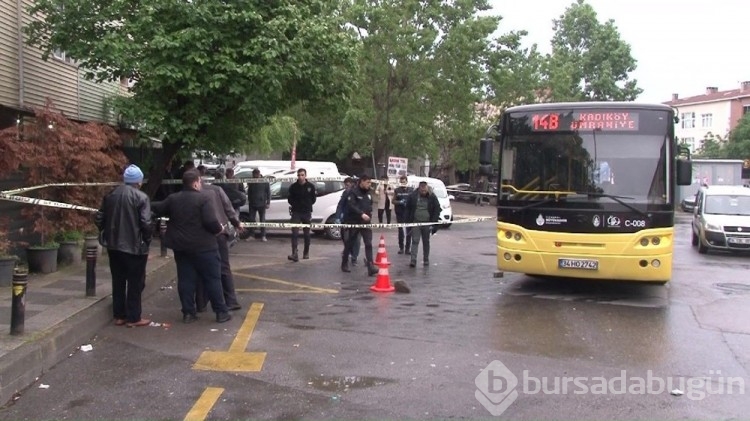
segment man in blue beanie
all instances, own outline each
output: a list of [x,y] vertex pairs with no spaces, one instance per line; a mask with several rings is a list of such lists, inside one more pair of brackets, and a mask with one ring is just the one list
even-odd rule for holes
[[144,175],[137,165],[129,165],[123,175],[124,184],[116,188],[104,197],[101,208],[97,213],[95,222],[100,231],[100,244],[107,249],[112,279],[113,312],[116,325],[132,327],[150,325],[150,320],[141,318],[141,295],[145,285],[145,274],[150,244],[153,231],[151,220],[151,210],[148,196],[140,190]]

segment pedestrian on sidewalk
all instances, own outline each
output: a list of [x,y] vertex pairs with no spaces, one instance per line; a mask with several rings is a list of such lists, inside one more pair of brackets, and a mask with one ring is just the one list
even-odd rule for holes
[[142,292],[145,287],[145,276],[147,261],[153,230],[149,197],[140,190],[143,179],[143,172],[135,165],[129,165],[123,173],[124,184],[117,187],[104,197],[100,208],[96,215],[95,223],[100,232],[99,242],[108,252],[112,283],[113,312],[116,325],[132,327],[149,325],[151,320],[142,318]]
[[[408,222],[413,223],[425,223],[429,222],[436,223],[439,221],[440,209],[440,204],[435,194],[430,190],[426,181],[421,181],[417,190],[410,195],[407,204]],[[424,266],[429,266],[430,236],[437,230],[437,225],[427,225],[412,227],[412,238],[410,267],[416,267],[420,239],[422,240],[423,248],[423,262]]]
[[[263,181],[257,180],[260,182],[252,182],[248,183],[249,222],[256,222],[256,214],[257,212],[259,222],[264,223],[266,222],[266,210],[270,208],[270,185],[268,181]],[[267,240],[265,227],[260,227],[260,237],[255,237],[266,243]],[[257,168],[252,171],[252,179],[261,179],[261,171]]]
[[[305,169],[300,168],[297,172],[297,181],[289,187],[288,195],[288,202],[290,206],[291,223],[302,224],[310,224],[313,207],[317,197],[315,185],[307,181]],[[292,254],[288,256],[289,260],[296,262],[299,260],[298,251],[298,246],[299,228],[292,228]],[[307,227],[303,229],[304,240],[303,259],[309,259],[310,237],[310,228]]]
[[171,248],[174,252],[178,276],[178,292],[181,303],[184,323],[190,323],[197,320],[195,298],[196,283],[202,283],[216,315],[216,321],[222,323],[231,320],[222,292],[221,277],[221,263],[216,236],[224,231],[208,196],[201,193],[202,186],[200,174],[197,170],[189,170],[184,173],[181,191],[171,195],[161,202],[153,202],[152,208],[156,215],[169,217],[165,239],[167,247]]
[[355,244],[357,237],[361,235],[364,243],[366,263],[368,275],[372,276],[378,272],[378,268],[373,263],[372,236],[372,229],[368,227],[371,223],[372,215],[372,196],[370,192],[371,182],[371,178],[367,175],[362,175],[357,185],[351,189],[348,195],[346,208],[347,208],[345,223],[352,224],[362,225],[362,228],[352,228],[348,229],[348,238],[346,247],[342,256],[341,270],[344,272],[350,272],[348,258],[351,254]]

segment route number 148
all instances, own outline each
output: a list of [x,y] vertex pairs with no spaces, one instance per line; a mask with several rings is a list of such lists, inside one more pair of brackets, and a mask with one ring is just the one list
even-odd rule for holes
[[533,130],[557,130],[559,127],[559,114],[544,114],[540,115],[536,114],[532,116]]

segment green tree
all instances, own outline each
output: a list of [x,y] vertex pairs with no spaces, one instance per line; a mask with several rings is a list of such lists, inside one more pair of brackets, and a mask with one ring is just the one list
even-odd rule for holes
[[746,159],[750,158],[750,114],[745,114],[738,123],[738,125],[731,131],[725,147],[726,151],[726,157],[734,159]]
[[[477,107],[486,97],[506,89],[499,85],[503,75],[498,71],[492,84],[488,79],[488,69],[499,69],[517,55],[519,34],[512,33],[493,39],[491,35],[497,30],[500,18],[496,16],[477,16],[478,12],[490,9],[485,0],[471,0],[460,2],[447,2],[436,0],[377,1],[353,0],[346,11],[346,16],[359,35],[362,48],[359,65],[358,88],[347,107],[332,108],[306,107],[307,117],[301,117],[301,126],[317,146],[316,150],[322,154],[336,153],[340,158],[355,151],[364,156],[374,155],[376,161],[383,162],[389,154],[414,158],[429,155],[433,161],[440,160],[449,175],[453,168],[466,169],[476,166],[478,140],[487,124],[477,122]],[[497,89],[487,92],[490,85]]]
[[[303,100],[342,100],[348,96],[356,69],[357,42],[343,20],[339,3],[322,0],[282,0],[270,2],[197,0],[187,1],[162,0],[93,2],[81,0],[37,0],[29,10],[30,14],[42,17],[26,26],[30,44],[41,48],[45,59],[54,49],[63,49],[72,57],[88,79],[99,81],[117,81],[124,76],[136,81],[130,96],[119,98],[116,105],[122,119],[137,125],[145,135],[162,137],[164,147],[163,160],[152,168],[149,177],[151,181],[160,181],[166,165],[178,151],[200,149],[216,152],[253,148],[252,139],[270,118]],[[159,183],[150,183],[148,192],[154,193]]]
[[719,159],[726,158],[726,140],[721,137],[710,132],[708,132],[702,141],[701,147],[697,150],[695,156],[696,158],[713,159]]
[[593,7],[583,0],[577,0],[557,19],[553,21],[555,33],[552,40],[552,51],[548,58],[546,74],[552,100],[563,101],[634,100],[642,91],[637,85],[637,80],[631,80],[629,75],[636,69],[636,61],[632,56],[629,44],[622,40],[613,19],[601,24]]

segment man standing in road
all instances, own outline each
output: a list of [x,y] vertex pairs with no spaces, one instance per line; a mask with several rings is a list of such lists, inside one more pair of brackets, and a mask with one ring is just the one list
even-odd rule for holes
[[[417,190],[410,195],[407,204],[407,221],[417,223],[438,222],[440,213],[440,204],[435,194],[430,191],[426,181],[421,181]],[[412,238],[410,267],[416,267],[419,243],[421,238],[423,245],[423,262],[424,266],[429,266],[430,238],[437,228],[436,224],[424,226],[412,227]]]
[[[347,203],[348,195],[355,184],[354,179],[350,177],[346,177],[344,181],[344,190],[337,206],[336,217],[336,223],[340,223],[346,218],[347,208]],[[351,251],[351,265],[356,266],[361,246],[360,236],[356,236],[354,240],[355,242]],[[349,229],[345,228],[341,228],[340,231],[345,251],[349,235]]]
[[[249,222],[256,222],[256,212],[260,223],[266,222],[265,212],[270,206],[270,184],[266,181],[261,181],[261,171],[257,168],[252,171],[252,178],[257,180],[259,182],[252,182],[248,183],[248,195],[249,217]],[[261,241],[266,242],[266,227],[260,227],[260,237]]]
[[[306,180],[306,169],[299,169],[297,172],[297,181],[290,186],[289,191],[288,202],[290,206],[291,219],[291,223],[311,224],[313,206],[316,201],[316,190],[314,185]],[[298,246],[299,228],[292,228],[292,254],[288,256],[288,259],[294,262],[298,262],[299,258],[298,253]],[[310,237],[310,228],[303,228],[304,242],[303,259],[309,259]]]
[[[405,223],[407,220],[407,202],[414,189],[408,186],[408,179],[406,175],[402,175],[399,181],[399,185],[395,190],[394,194],[395,198],[394,202],[396,218],[398,223]],[[398,241],[399,249],[398,254],[410,254],[412,235],[411,228],[404,227],[402,228],[398,228]]]
[[[225,229],[216,237],[221,263],[221,281],[223,296],[226,304],[229,310],[238,310],[242,308],[237,299],[229,259],[229,245],[230,237],[228,229],[230,223],[239,232],[243,231],[238,216],[235,212],[228,197],[222,188],[218,186],[203,182],[201,192],[208,195],[215,213],[220,223]],[[196,305],[199,307],[205,307],[205,298],[199,292],[196,299]],[[203,292],[202,288],[198,287],[199,291]],[[203,301],[199,303],[199,299]]]
[[181,191],[171,195],[161,202],[152,203],[152,208],[157,215],[169,217],[165,239],[167,247],[171,248],[174,252],[178,276],[178,292],[181,302],[184,323],[191,323],[197,320],[195,298],[196,283],[202,282],[216,316],[216,321],[222,323],[231,320],[222,292],[221,279],[221,263],[216,236],[224,231],[208,196],[201,193],[202,185],[199,171],[191,169],[183,174]]
[[107,249],[112,280],[113,309],[115,324],[119,326],[125,325],[132,327],[150,325],[150,320],[142,318],[141,294],[145,286],[145,274],[150,244],[153,231],[151,220],[151,210],[148,196],[140,190],[143,179],[143,172],[135,165],[129,165],[123,175],[124,184],[116,188],[103,199],[102,205],[97,213],[95,222],[101,233],[100,244]]
[[357,236],[361,235],[364,243],[367,269],[370,276],[378,273],[378,269],[373,263],[372,238],[372,229],[364,227],[365,224],[370,225],[372,216],[372,196],[370,192],[371,182],[371,178],[366,175],[362,175],[359,180],[358,184],[350,190],[347,199],[345,223],[363,225],[363,228],[353,228],[347,229],[348,240],[342,258],[341,270],[344,272],[350,272],[348,260],[356,243]]

